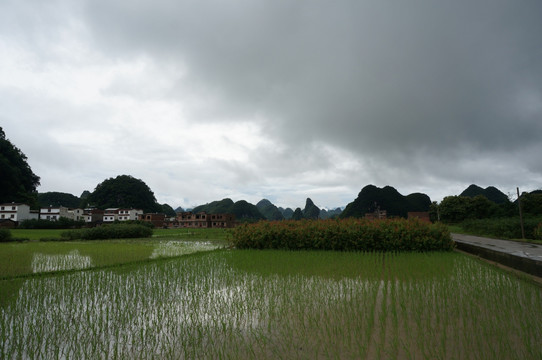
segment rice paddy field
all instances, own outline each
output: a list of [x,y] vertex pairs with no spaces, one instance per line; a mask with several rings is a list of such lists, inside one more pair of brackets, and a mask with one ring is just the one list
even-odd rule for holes
[[[181,252],[183,239],[164,233],[154,239],[154,247],[145,244],[147,260],[156,249],[161,249],[154,260],[102,267],[96,259],[98,253],[114,251],[99,242],[86,243],[88,247],[95,245],[94,253],[78,244],[48,243],[29,244],[51,246],[48,250],[32,252],[33,273],[41,276],[5,276],[0,282],[0,359],[32,358],[125,359],[185,358],[196,359],[339,359],[540,359],[542,355],[542,289],[533,283],[457,252],[411,253],[377,253],[314,251],[247,250],[216,249],[218,245],[212,241],[194,251]],[[115,253],[118,259],[137,241],[111,243],[124,250]],[[192,238],[193,245],[203,241]],[[8,245],[24,246],[30,243]]]

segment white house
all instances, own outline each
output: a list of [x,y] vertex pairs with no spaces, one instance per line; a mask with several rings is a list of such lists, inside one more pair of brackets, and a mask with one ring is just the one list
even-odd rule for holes
[[103,222],[112,222],[116,220],[117,220],[118,216],[119,208],[107,208],[104,213],[103,216]]
[[143,210],[139,209],[119,209],[118,214],[118,220],[121,221],[133,220],[137,220],[139,219],[139,215],[143,215]]
[[58,221],[61,217],[70,218],[70,214],[67,207],[61,207],[63,206],[55,207],[49,206],[51,207],[42,208],[40,209],[40,213],[39,218],[43,220]]
[[38,214],[30,211],[30,206],[25,204],[19,203],[5,203],[0,205],[0,219],[9,219],[13,221],[18,222],[30,219],[38,219]]
[[76,221],[85,220],[84,214],[85,212],[84,210],[80,208],[75,208],[77,209],[69,209],[68,212],[68,218],[72,219]]
[[107,208],[103,216],[103,222],[112,222],[116,220],[120,221],[137,220],[139,216],[143,214],[143,210],[139,209],[114,208],[113,208]]

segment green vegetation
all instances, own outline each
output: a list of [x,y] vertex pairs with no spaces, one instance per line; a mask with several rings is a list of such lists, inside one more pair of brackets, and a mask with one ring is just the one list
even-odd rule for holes
[[232,243],[236,248],[243,249],[251,248],[256,249],[329,250],[352,251],[419,251],[452,250],[453,242],[446,226],[429,224],[415,220],[406,220],[402,219],[373,221],[352,218],[341,220],[315,220],[268,222],[262,222],[235,227],[232,231]]
[[272,221],[277,220],[281,220],[285,219],[281,211],[273,204],[268,200],[267,199],[263,199],[257,203],[256,206],[262,215],[264,215],[267,220],[271,220]]
[[216,201],[196,207],[191,211],[195,213],[200,212],[205,212],[209,214],[226,213],[230,213],[235,215],[237,221],[246,222],[252,222],[260,220],[265,220],[265,218],[255,205],[251,204],[244,200],[241,200],[234,203],[231,199],[227,198],[220,201]]
[[509,202],[508,196],[496,188],[492,186],[490,186],[484,189],[474,184],[472,184],[458,196],[474,198],[481,195],[488,199],[488,200],[493,202],[497,204],[503,204]]
[[46,207],[53,206],[55,207],[62,206],[70,208],[76,208],[80,207],[81,199],[78,197],[68,193],[56,192],[48,192],[44,193],[38,193],[38,202],[40,207]]
[[84,200],[89,204],[95,207],[103,209],[110,208],[129,208],[142,209],[144,212],[151,213],[163,212],[162,206],[158,204],[154,195],[150,188],[141,180],[128,175],[120,175],[115,178],[110,178],[97,185],[96,189]]
[[0,229],[0,242],[8,242],[12,240],[12,235],[10,230],[8,229]]
[[15,238],[23,239],[27,239],[31,241],[38,241],[42,239],[61,239],[61,233],[65,231],[64,229],[25,229],[19,227],[11,230],[14,237]]
[[[484,236],[494,237],[504,239],[522,239],[521,225],[519,217],[513,217],[511,218],[485,219],[467,220],[461,223],[461,228],[470,234]],[[535,217],[529,216],[524,219],[524,225],[525,237],[528,239],[537,239],[536,229],[539,228],[542,223],[542,217]]]
[[61,235],[63,239],[70,240],[80,239],[85,240],[110,239],[135,238],[144,238],[151,237],[154,231],[148,226],[136,224],[129,224],[117,223],[119,224],[104,225],[96,227],[64,231]]
[[28,219],[23,221],[19,224],[18,228],[23,229],[60,229],[79,228],[85,225],[85,220],[80,220],[78,221],[64,217],[60,217],[59,220],[53,221],[42,219]]
[[363,188],[354,201],[348,204],[340,216],[342,218],[355,217],[359,218],[364,217],[366,213],[374,212],[378,208],[381,210],[386,210],[388,216],[397,216],[406,218],[408,212],[415,212],[428,211],[431,204],[431,200],[427,195],[419,193],[415,193],[405,196],[401,195],[395,188],[388,186],[381,189],[373,185],[368,185]]
[[314,220],[318,219],[320,214],[320,210],[313,202],[310,198],[307,198],[306,201],[305,207],[303,210],[303,218],[307,219]]
[[539,339],[542,329],[542,293],[538,287],[472,258],[453,252],[423,253],[381,253],[285,251],[223,250],[122,267],[0,282],[0,358],[190,358],[207,359],[230,358],[266,359],[287,358],[494,359],[539,359],[542,355]]
[[40,178],[33,173],[27,162],[27,156],[7,139],[2,128],[0,128],[0,203],[13,202],[18,202],[25,203],[33,207],[36,207],[36,198],[37,194],[36,189],[40,182]]
[[174,229],[153,229],[153,238],[164,239],[199,239],[204,240],[211,239],[214,241],[221,241],[225,245],[227,244],[227,240],[230,236],[231,229],[217,228],[178,228]]
[[0,244],[0,279],[6,279],[34,274],[116,266],[128,263],[147,261],[153,259],[179,256],[196,252],[213,250],[225,246],[225,241],[212,239],[184,238],[173,237],[160,239],[102,240],[90,241],[71,241],[8,243]]

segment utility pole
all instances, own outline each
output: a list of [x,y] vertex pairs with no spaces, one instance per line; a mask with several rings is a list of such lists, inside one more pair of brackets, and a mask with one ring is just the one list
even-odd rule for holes
[[525,239],[524,226],[522,213],[521,200],[519,189],[519,187],[517,187],[518,204],[520,219],[521,229],[522,235],[522,239]]

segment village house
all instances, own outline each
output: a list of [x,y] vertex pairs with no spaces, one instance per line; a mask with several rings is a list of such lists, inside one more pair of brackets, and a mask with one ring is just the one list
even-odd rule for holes
[[13,221],[17,223],[21,221],[32,219],[38,219],[39,216],[38,213],[30,210],[30,206],[25,204],[19,203],[5,203],[0,205],[0,220],[4,219]]
[[429,212],[408,212],[407,217],[408,215],[408,219],[412,219],[416,218],[423,222],[431,223],[430,216]]
[[189,212],[181,212],[177,214],[176,221],[178,222],[178,226],[184,228],[233,228],[235,225],[235,216],[232,214],[208,214],[204,212],[195,213]]
[[143,210],[139,209],[115,208],[106,208],[103,217],[103,222],[106,223],[110,222],[119,221],[137,220],[142,213],[143,215]]
[[138,218],[140,221],[152,223],[155,227],[160,228],[164,227],[164,226],[166,222],[166,214],[160,213],[147,213],[143,214],[140,214]]
[[104,210],[93,208],[86,208],[88,209],[84,209],[83,218],[83,220],[87,223],[92,223],[103,222]]
[[69,213],[69,209],[66,207],[60,206],[56,207],[50,206],[48,207],[42,208],[40,209],[39,218],[43,220],[57,221],[61,218],[59,217],[70,218],[71,214]]

